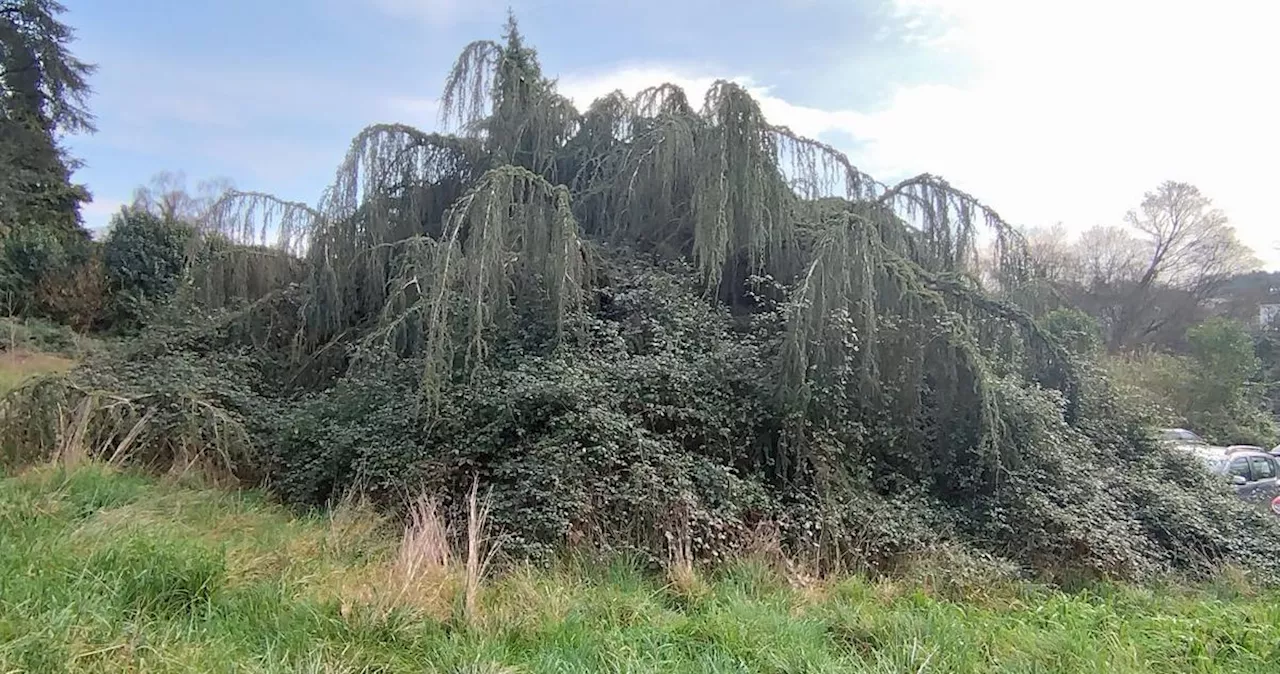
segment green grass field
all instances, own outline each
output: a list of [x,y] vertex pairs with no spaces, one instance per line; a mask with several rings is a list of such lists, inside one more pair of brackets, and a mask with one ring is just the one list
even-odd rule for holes
[[253,492],[225,491],[87,466],[72,470],[42,467],[0,481],[0,672],[890,672],[1280,672],[1280,598],[1210,587],[1193,590],[1106,588],[1071,595],[1027,584],[974,585],[961,597],[937,584],[851,578],[796,589],[762,565],[741,563],[678,591],[657,576],[622,562],[601,568],[568,563],[551,570],[508,569],[483,583],[475,615],[466,621],[457,587],[448,577],[398,585],[396,530],[362,509],[347,507],[328,517],[295,517]]

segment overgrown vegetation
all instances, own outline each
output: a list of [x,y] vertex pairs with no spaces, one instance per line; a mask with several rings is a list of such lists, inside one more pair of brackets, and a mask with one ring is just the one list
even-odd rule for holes
[[110,277],[138,287],[149,330],[94,357],[68,377],[41,380],[7,399],[3,409],[3,457],[14,464],[75,451],[165,469],[191,466],[271,486],[290,505],[323,506],[358,490],[383,507],[404,507],[407,494],[439,493],[443,512],[458,513],[475,483],[492,492],[491,519],[510,554],[548,563],[567,548],[624,552],[680,567],[734,556],[761,530],[776,530],[783,549],[815,571],[894,566],[920,549],[946,545],[1011,561],[1025,573],[1065,582],[1080,577],[1146,578],[1171,573],[1204,576],[1231,564],[1272,580],[1280,567],[1269,546],[1278,524],[1243,505],[1188,458],[1157,445],[1146,429],[1151,419],[1118,396],[1071,316],[1044,317],[1056,305],[1020,234],[988,206],[933,175],[882,185],[834,149],[769,123],[743,87],[717,81],[697,106],[677,87],[662,84],[630,98],[616,92],[577,112],[544,74],[512,21],[503,43],[478,42],[466,47],[446,83],[443,107],[459,135],[428,134],[400,125],[372,126],[357,136],[331,187],[315,207],[234,190],[213,204],[185,251],[175,291],[168,285],[178,247],[159,223],[122,253],[154,261]]
[[1139,353],[1115,359],[1112,365],[1116,378],[1129,383],[1132,395],[1153,408],[1160,421],[1168,426],[1194,428],[1207,439],[1225,444],[1258,444],[1270,449],[1280,434],[1265,396],[1266,386],[1260,360],[1256,355],[1254,338],[1238,323],[1224,319],[1212,319],[1192,328],[1186,336],[1190,355],[1153,352]]
[[92,466],[71,470],[45,466],[0,481],[0,666],[6,671],[47,672],[147,671],[506,672],[579,671],[691,672],[749,671],[840,672],[1273,672],[1280,629],[1277,598],[1229,574],[1204,589],[1108,587],[1073,593],[1012,581],[997,567],[962,556],[923,558],[907,581],[860,576],[818,582],[790,574],[759,552],[685,586],[655,578],[634,561],[564,560],[548,570],[519,566],[479,582],[472,611],[467,613],[457,556],[441,562],[439,539],[421,525],[400,538],[394,526],[353,501],[324,516],[294,517],[259,494],[201,489]]

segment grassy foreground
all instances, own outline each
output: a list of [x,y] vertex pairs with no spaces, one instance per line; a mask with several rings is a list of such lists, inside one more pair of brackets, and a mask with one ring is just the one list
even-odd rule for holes
[[296,518],[256,494],[208,489],[90,466],[77,469],[40,468],[0,481],[0,671],[9,672],[899,672],[1280,672],[1280,599],[1208,588],[1191,591],[1112,588],[1070,595],[1030,585],[999,584],[966,589],[963,599],[936,583],[911,584],[853,578],[797,590],[760,565],[740,564],[682,592],[621,561],[607,568],[568,564],[553,570],[515,570],[483,583],[474,617],[464,621],[460,592],[448,577],[410,588],[396,583],[396,531],[360,508],[344,508],[328,518]]

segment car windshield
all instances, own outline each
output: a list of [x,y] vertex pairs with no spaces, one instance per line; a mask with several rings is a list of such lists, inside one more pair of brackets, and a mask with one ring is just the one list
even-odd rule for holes
[[1163,438],[1167,441],[1191,444],[1207,444],[1204,440],[1194,433],[1183,429],[1168,429],[1162,432]]

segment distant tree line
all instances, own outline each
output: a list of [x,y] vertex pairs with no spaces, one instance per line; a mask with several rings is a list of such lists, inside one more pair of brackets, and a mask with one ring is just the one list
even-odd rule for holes
[[1259,271],[1260,264],[1253,251],[1239,241],[1225,214],[1193,185],[1168,180],[1146,195],[1138,209],[1127,214],[1125,225],[1097,226],[1074,237],[1061,226],[1026,231],[1031,258],[1060,299],[1093,319],[1104,358],[1133,396],[1166,424],[1194,426],[1199,433],[1222,442],[1245,442],[1272,445],[1278,442],[1275,420],[1280,410],[1280,351],[1274,326],[1262,324],[1260,308],[1280,301],[1280,273]]

